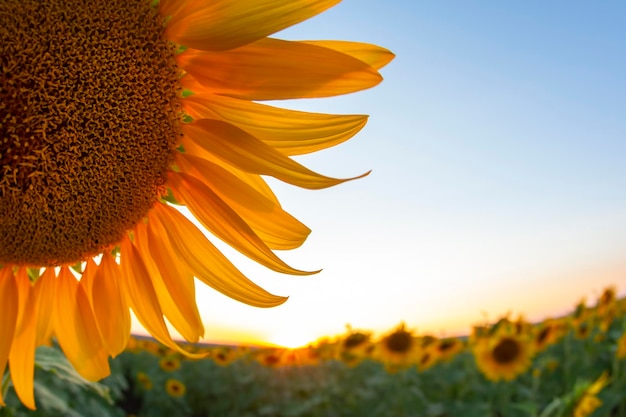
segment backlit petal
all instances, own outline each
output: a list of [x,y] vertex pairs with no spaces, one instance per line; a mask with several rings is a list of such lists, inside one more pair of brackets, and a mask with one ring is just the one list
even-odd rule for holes
[[359,115],[334,115],[313,113],[284,109],[258,103],[205,93],[192,95],[184,100],[185,111],[191,116],[197,119],[207,118],[223,120],[240,128],[286,155],[297,155],[309,153],[334,146],[349,139],[362,129],[367,120],[367,116]]
[[204,357],[204,354],[192,354],[184,350],[177,344],[173,340],[168,330],[163,317],[163,313],[155,290],[150,278],[149,273],[138,251],[127,237],[122,241],[120,251],[121,267],[125,292],[127,296],[127,300],[141,324],[161,343],[187,356],[194,357]]
[[289,266],[277,257],[255,233],[245,221],[208,186],[196,178],[182,173],[169,172],[168,181],[173,187],[175,197],[180,201],[184,202],[195,217],[212,233],[248,257],[269,268],[278,272],[297,275],[308,275],[315,272],[300,271]]
[[36,345],[49,344],[53,333],[53,325],[52,318],[55,307],[56,293],[56,283],[57,281],[54,268],[46,268],[43,274],[36,281],[33,288],[38,301],[37,326],[37,340]]
[[395,55],[387,49],[375,45],[357,42],[339,41],[332,40],[330,41],[301,41],[311,45],[315,45],[327,48],[349,55],[366,63],[375,69],[378,70],[385,66],[394,59]]
[[129,337],[131,325],[129,308],[121,293],[120,285],[121,277],[119,267],[110,253],[104,252],[100,264],[95,273],[91,289],[92,293],[90,298],[95,320],[105,348],[111,356],[115,357],[125,349]]
[[267,38],[229,51],[219,52],[210,52],[189,50],[177,56],[178,63],[200,83],[215,93],[248,100],[268,100],[335,96],[362,90],[375,86],[383,79],[374,68],[360,60],[334,50],[311,44]]
[[154,222],[156,228],[159,224],[162,232],[167,236],[174,251],[182,262],[186,264],[198,279],[227,296],[250,305],[260,307],[271,307],[279,305],[285,302],[288,298],[273,295],[256,285],[241,273],[188,219],[175,209],[163,204],[156,204],[154,208],[149,214],[149,223]]
[[301,245],[310,233],[310,229],[281,208],[279,204],[273,200],[269,199],[247,183],[219,165],[192,155],[178,153],[176,163],[182,171],[199,179],[213,190],[235,211],[240,215],[269,248],[286,250],[295,248]]
[[202,119],[183,126],[184,138],[200,146],[210,153],[235,167],[244,171],[261,175],[269,175],[288,183],[301,187],[311,189],[317,189],[330,187],[352,179],[361,178],[369,173],[351,179],[338,179],[324,176],[310,170],[240,129],[223,121],[208,119]]
[[171,14],[171,19],[166,27],[166,34],[168,38],[180,44],[203,50],[228,50],[255,41],[321,13],[341,0],[218,0],[205,1],[191,0],[181,1],[179,7],[173,6],[174,0],[164,1],[164,6],[161,10],[166,16]]
[[54,317],[54,330],[61,348],[78,373],[90,381],[96,381],[109,375],[110,371],[108,363],[107,352],[104,348],[87,295],[83,286],[79,286],[77,281],[67,267],[62,267],[57,278],[57,299]]
[[136,227],[136,246],[149,273],[164,315],[179,333],[189,342],[195,343],[204,335],[204,329],[196,303],[194,277],[184,265],[180,263],[170,247],[166,236],[156,233],[143,222]]
[[16,274],[16,278],[18,290],[19,308],[19,312],[15,334],[9,357],[9,367],[14,389],[21,402],[28,408],[34,410],[35,408],[34,391],[34,366],[37,325],[36,321],[38,304],[33,292],[31,283],[26,273],[25,268],[21,268]]
[[[0,270],[0,316],[2,319],[2,325],[0,325],[0,375],[4,375],[9,355],[14,338],[19,311],[19,292],[16,280],[10,267],[5,267]],[[2,394],[2,390],[0,390],[0,407],[5,405]]]

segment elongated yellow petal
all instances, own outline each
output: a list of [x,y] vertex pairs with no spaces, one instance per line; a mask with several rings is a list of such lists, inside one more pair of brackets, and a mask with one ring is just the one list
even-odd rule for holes
[[67,358],[79,374],[91,381],[96,381],[110,375],[107,353],[102,343],[88,297],[83,286],[79,286],[77,281],[67,267],[62,267],[57,278],[57,301],[53,320],[55,333],[61,347]]
[[160,227],[159,233],[165,233],[169,240],[173,250],[199,280],[227,296],[250,305],[260,307],[271,307],[279,305],[285,302],[288,298],[272,295],[251,281],[244,275],[216,248],[205,237],[188,219],[175,209],[164,204],[156,204],[149,214],[149,222],[155,222],[154,227]]
[[253,102],[220,96],[208,93],[193,94],[184,100],[185,111],[196,119],[206,118],[223,120],[244,130],[285,155],[299,155],[313,152],[331,147],[348,140],[364,127],[368,116],[360,115],[334,115],[313,113],[284,109]]
[[269,199],[248,184],[220,166],[209,161],[191,155],[179,153],[176,158],[176,164],[182,171],[199,179],[217,193],[254,231],[270,249],[292,249],[301,245],[310,233],[310,229],[282,209],[279,204]]
[[35,410],[34,389],[34,365],[37,330],[37,301],[34,296],[31,283],[26,273],[26,268],[21,268],[16,275],[19,304],[19,313],[11,350],[9,354],[9,366],[11,377],[15,392],[22,403],[31,410]]
[[[2,322],[0,326],[0,375],[4,375],[4,373],[13,341],[19,312],[19,292],[16,280],[10,267],[3,267],[0,271],[0,315]],[[0,407],[5,405],[3,398],[2,390],[0,390]]]
[[332,40],[328,41],[301,41],[311,45],[315,45],[327,48],[349,55],[366,63],[375,69],[378,70],[385,66],[394,59],[395,55],[391,51],[373,44],[345,41],[337,41]]
[[168,181],[173,187],[175,197],[186,204],[194,216],[212,233],[245,255],[259,263],[275,271],[295,275],[309,275],[315,273],[297,270],[289,266],[274,254],[267,246],[254,232],[246,222],[212,190],[198,179],[182,173],[169,172]]
[[90,299],[96,323],[105,348],[113,358],[123,351],[127,344],[130,333],[131,324],[129,308],[121,293],[120,287],[121,275],[117,264],[110,253],[104,252],[101,262],[95,273],[92,285]]
[[173,341],[165,323],[159,301],[145,264],[138,251],[128,238],[124,238],[121,244],[120,253],[122,276],[123,274],[124,292],[127,296],[127,300],[140,322],[150,333],[154,337],[162,344],[187,356],[200,358],[206,356],[205,354],[193,354],[186,351]]
[[268,199],[280,206],[280,203],[278,199],[264,179],[259,175],[243,171],[225,162],[191,140],[187,140],[184,144],[185,149],[185,153],[207,160],[223,168],[256,190]]
[[193,275],[185,266],[180,263],[170,247],[166,236],[154,233],[152,229],[148,230],[148,225],[142,222],[135,229],[135,243],[152,281],[161,307],[165,316],[178,332],[189,342],[195,343],[204,335],[204,329],[196,303],[195,292],[195,284]]
[[311,44],[266,38],[230,51],[220,52],[205,52],[191,49],[177,56],[178,64],[200,83],[215,93],[248,100],[268,100],[335,96],[362,90],[375,86],[383,79],[374,68],[360,60],[334,50]]
[[52,319],[55,307],[56,293],[56,277],[54,268],[46,268],[43,274],[35,281],[34,290],[35,296],[38,301],[37,326],[37,340],[36,345],[49,344],[53,333],[53,324]]
[[350,180],[367,176],[369,172],[360,176],[348,179],[338,179],[325,176],[312,171],[272,148],[239,128],[219,120],[202,119],[183,126],[183,131],[187,140],[192,141],[212,154],[235,167],[244,171],[262,175],[269,175],[288,183],[301,187],[311,189],[318,189],[330,187]]
[[166,16],[171,15],[171,19],[166,28],[166,34],[168,38],[180,44],[203,50],[222,50],[231,49],[257,40],[307,19],[320,13],[339,2],[340,0],[240,0],[183,1],[179,7],[175,7],[172,0],[164,2],[162,11]]

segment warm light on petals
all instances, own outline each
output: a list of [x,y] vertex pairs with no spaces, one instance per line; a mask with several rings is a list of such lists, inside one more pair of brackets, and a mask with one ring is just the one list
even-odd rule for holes
[[169,172],[169,182],[173,185],[175,190],[174,194],[177,199],[185,203],[195,217],[212,233],[245,255],[259,263],[277,272],[295,275],[308,275],[316,272],[300,271],[290,267],[276,256],[241,217],[210,188],[194,177],[180,173]]
[[80,286],[76,279],[67,267],[62,267],[57,278],[57,300],[53,317],[55,334],[60,345],[68,359],[79,373],[88,380],[95,381],[105,377],[110,373],[106,351],[103,345],[87,295],[83,286]]
[[[0,375],[4,375],[15,332],[20,308],[18,287],[11,268],[3,268],[0,272],[0,317],[2,317],[2,324],[0,327]],[[5,406],[2,390],[0,390],[0,406]]]
[[286,212],[275,199],[270,199],[255,187],[244,181],[228,170],[210,161],[187,154],[180,153],[176,158],[176,164],[182,171],[199,179],[217,193],[254,231],[270,249],[280,249],[284,250],[293,249],[300,246],[310,233],[310,229]]
[[329,97],[363,90],[377,85],[383,79],[374,68],[358,59],[337,51],[319,46],[300,42],[266,38],[229,51],[221,52],[208,52],[189,49],[177,57],[178,63],[201,84],[217,94],[248,100],[270,100],[319,97]]
[[201,119],[183,127],[184,138],[196,144],[223,161],[240,170],[261,175],[269,175],[288,183],[304,188],[313,189],[318,189],[330,187],[352,179],[361,178],[369,173],[357,177],[348,179],[338,179],[324,176],[314,172],[260,141],[251,135],[236,127],[220,120]]
[[47,268],[34,284],[34,290],[35,296],[38,301],[37,320],[37,338],[36,345],[49,344],[53,334],[53,327],[52,314],[55,308],[56,298],[56,276],[53,268]]
[[171,15],[171,20],[166,29],[168,38],[181,44],[198,49],[210,51],[216,51],[232,49],[255,41],[312,17],[337,4],[341,0],[267,0],[263,1],[253,0],[213,0],[209,1],[187,0],[183,1],[169,0],[162,1],[160,6],[165,15]]
[[356,42],[328,40],[322,41],[301,41],[304,43],[320,46],[340,52],[360,60],[371,66],[377,70],[385,66],[392,61],[395,56],[393,53],[386,49],[375,45]]
[[136,245],[147,268],[165,316],[179,333],[189,342],[197,342],[204,333],[204,329],[195,299],[195,281],[193,275],[185,265],[172,255],[172,250],[167,240],[161,235],[156,234],[153,227],[149,228],[144,222],[136,227]]
[[129,308],[120,288],[121,276],[118,265],[110,253],[104,253],[99,266],[95,274],[92,285],[90,299],[98,329],[102,338],[103,343],[109,354],[114,357],[123,351],[127,343],[131,327]]
[[361,130],[367,122],[367,116],[361,115],[333,115],[289,110],[253,102],[220,96],[209,93],[199,93],[186,98],[184,102],[185,110],[194,118],[218,119],[229,123],[243,130],[287,156],[311,153],[337,145],[349,139]]
[[9,357],[9,366],[12,380],[15,391],[21,402],[27,407],[31,409],[35,409],[34,391],[34,359],[36,340],[37,323],[36,323],[38,304],[30,280],[27,275],[25,268],[20,268],[16,274],[16,278],[18,290],[19,310],[17,324]]
[[256,285],[246,277],[216,248],[209,241],[196,226],[175,209],[163,204],[157,204],[149,216],[149,227],[160,227],[159,234],[167,238],[180,261],[185,263],[198,279],[221,293],[241,302],[258,307],[271,307],[279,305],[285,302],[288,298],[273,295]]

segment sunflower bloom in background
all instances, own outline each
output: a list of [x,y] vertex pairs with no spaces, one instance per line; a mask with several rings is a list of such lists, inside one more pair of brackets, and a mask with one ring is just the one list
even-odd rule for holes
[[608,374],[605,372],[600,375],[597,380],[587,386],[577,398],[571,414],[568,415],[571,417],[588,417],[598,408],[602,405],[602,401],[597,396],[609,382]]
[[477,366],[487,379],[494,381],[502,380],[507,381],[513,380],[525,371],[529,369],[534,352],[532,342],[526,334],[519,334],[515,331],[504,329],[495,333],[489,337],[484,337],[477,340],[473,344],[472,349]]
[[26,407],[35,408],[33,389],[34,349],[55,336],[70,362],[86,379],[97,380],[109,374],[108,356],[117,356],[126,346],[130,331],[130,307],[144,327],[159,341],[174,351],[182,351],[167,331],[164,316],[187,341],[196,342],[205,333],[195,301],[195,278],[234,299],[258,307],[273,307],[287,300],[260,289],[231,264],[173,204],[185,206],[209,232],[255,261],[275,271],[295,275],[313,274],[290,267],[275,255],[274,251],[298,248],[308,236],[309,229],[283,210],[262,176],[271,176],[295,186],[319,190],[346,181],[319,175],[289,157],[318,151],[348,140],[364,126],[367,116],[314,114],[271,107],[257,101],[334,96],[370,88],[382,81],[378,70],[394,57],[389,51],[372,45],[338,41],[284,41],[267,36],[325,11],[340,0],[48,0],[7,0],[0,2],[0,138],[0,266],[0,376],[8,365],[15,391]]

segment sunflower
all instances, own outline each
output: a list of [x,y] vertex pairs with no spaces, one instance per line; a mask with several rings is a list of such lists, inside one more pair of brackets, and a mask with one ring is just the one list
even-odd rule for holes
[[0,2],[0,138],[0,266],[0,317],[0,375],[8,362],[15,391],[25,406],[34,409],[33,385],[34,349],[54,334],[69,361],[86,379],[97,380],[109,374],[108,357],[121,353],[129,339],[131,308],[143,326],[160,342],[177,352],[182,351],[169,334],[164,318],[188,341],[195,342],[205,333],[195,300],[195,278],[234,299],[260,308],[281,305],[287,298],[270,294],[246,278],[177,207],[185,207],[212,234],[255,261],[275,271],[295,275],[316,273],[295,269],[278,258],[273,251],[298,248],[311,231],[283,209],[263,178],[268,175],[301,188],[320,189],[347,181],[317,174],[293,160],[291,156],[318,151],[348,140],[364,126],[367,116],[315,114],[272,107],[258,101],[333,96],[370,88],[382,81],[378,71],[394,57],[389,51],[369,44],[339,41],[284,41],[268,36],[322,12],[341,0],[7,0]]
[[167,372],[172,372],[177,370],[180,368],[181,364],[180,360],[174,357],[164,357],[159,360],[159,367],[163,370]]
[[464,341],[455,337],[451,337],[438,340],[435,346],[435,350],[437,358],[437,360],[445,362],[451,361],[454,357],[465,349],[465,345]]
[[152,381],[146,373],[140,371],[140,372],[137,373],[137,381],[140,387],[144,390],[151,390],[153,387]]
[[626,331],[624,331],[616,343],[617,343],[616,355],[618,359],[622,359],[620,360],[626,359]]
[[166,382],[165,387],[167,394],[171,397],[177,398],[184,396],[186,391],[186,387],[184,383],[176,379],[168,379]]
[[544,350],[549,346],[556,343],[564,334],[564,329],[560,322],[552,319],[548,319],[543,321],[540,325],[533,327],[531,332],[532,334],[535,354]]
[[479,340],[473,347],[473,351],[476,363],[480,371],[489,379],[493,381],[505,380],[510,381],[514,379],[530,367],[533,353],[531,342],[526,335],[520,335],[515,332],[498,332],[491,337]]
[[368,332],[355,331],[349,328],[348,334],[343,337],[337,345],[337,358],[352,368],[357,365],[369,355],[372,346],[371,339],[371,334]]
[[401,323],[400,325],[379,340],[374,346],[373,357],[383,363],[388,371],[393,372],[407,368],[417,363],[419,354],[421,350],[419,338],[415,335],[413,331],[406,329],[405,324]]

